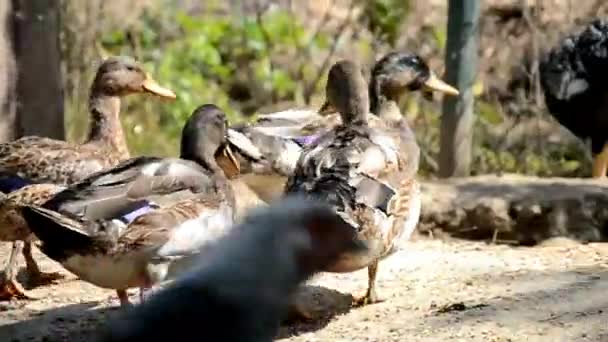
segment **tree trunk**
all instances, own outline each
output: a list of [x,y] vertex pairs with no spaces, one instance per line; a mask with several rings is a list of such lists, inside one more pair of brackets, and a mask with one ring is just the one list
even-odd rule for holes
[[441,123],[440,142],[440,168],[439,173],[441,177],[464,176],[469,175],[472,156],[473,114],[473,95],[472,88],[475,76],[477,60],[477,50],[478,28],[480,5],[479,0],[450,0],[448,14],[448,33],[446,57],[446,81],[459,89],[460,97],[445,97],[443,105],[443,115]]
[[17,70],[11,40],[12,34],[12,6],[10,1],[0,1],[0,142],[4,142],[9,141],[15,138],[17,133],[17,124],[15,106]]
[[17,87],[18,104],[17,109],[20,131],[20,135],[36,135],[49,137],[57,139],[64,139],[64,112],[63,91],[61,79],[61,61],[59,41],[59,1],[19,0],[13,0],[13,10],[15,14],[14,29],[14,40],[19,76]]

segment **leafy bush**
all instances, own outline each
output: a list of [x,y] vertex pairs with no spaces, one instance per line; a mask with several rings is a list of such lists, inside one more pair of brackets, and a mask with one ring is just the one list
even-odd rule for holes
[[[254,113],[259,107],[280,101],[292,101],[296,98],[302,98],[302,83],[311,82],[316,70],[301,66],[309,60],[299,55],[304,47],[312,50],[325,48],[328,43],[328,37],[320,33],[312,38],[297,18],[287,11],[275,10],[260,16],[250,16],[239,18],[209,14],[193,16],[179,11],[168,21],[164,18],[161,22],[149,14],[144,17],[144,23],[136,34],[141,53],[140,59],[144,61],[148,69],[160,83],[174,90],[178,96],[177,101],[159,106],[155,101],[140,98],[131,102],[124,117],[125,124],[129,129],[129,139],[132,149],[137,152],[172,153],[176,152],[178,139],[183,123],[195,107],[205,103],[213,103],[224,109],[232,122],[246,119],[242,112]],[[113,53],[128,53],[129,45],[127,34],[123,32],[114,32],[103,37],[103,46]],[[162,127],[159,132],[163,137],[161,146],[159,140],[151,141],[144,132]],[[144,112],[152,112],[159,117],[157,123],[142,118],[139,113]],[[276,63],[275,59],[293,60],[293,63]],[[133,130],[140,125],[150,126]],[[168,22],[175,26],[167,27]]]

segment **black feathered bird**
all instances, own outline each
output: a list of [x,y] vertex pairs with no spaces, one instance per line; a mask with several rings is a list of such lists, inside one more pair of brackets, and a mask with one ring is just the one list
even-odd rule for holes
[[169,341],[177,338],[181,341],[272,341],[277,332],[280,320],[286,315],[292,295],[300,283],[333,262],[344,252],[365,249],[364,244],[356,238],[355,231],[325,205],[292,197],[251,214],[213,249],[200,258],[199,268],[184,276],[140,305],[130,309],[102,330],[100,342],[146,341],[152,338]]
[[541,85],[545,96],[545,101],[549,111],[560,123],[581,139],[590,139],[592,152],[594,156],[593,169],[593,177],[605,177],[608,164],[608,84],[606,80],[608,69],[608,21],[601,19],[597,19],[592,22],[580,32],[569,36],[564,39],[545,56],[541,60],[539,68]]

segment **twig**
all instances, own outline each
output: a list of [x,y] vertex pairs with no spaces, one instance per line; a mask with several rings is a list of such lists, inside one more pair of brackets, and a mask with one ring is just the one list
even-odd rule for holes
[[419,144],[420,152],[421,155],[433,173],[437,173],[439,169],[439,167],[437,161],[428,153],[427,149],[423,146]]
[[[296,79],[303,80],[304,78],[304,69],[308,61],[312,60],[311,46],[327,23],[329,22],[331,10],[333,10],[334,2],[332,1],[330,6],[326,7],[323,16],[319,22],[313,33],[307,43],[303,46],[297,46],[298,50],[304,50],[306,55],[307,61],[303,63],[301,63],[296,74]],[[297,44],[295,37],[295,32],[292,28],[293,41]],[[292,16],[296,17],[295,16],[292,12]]]
[[[265,43],[269,56],[268,58],[269,62],[269,70],[271,75],[273,74],[275,69],[273,61],[271,57],[271,52],[274,45],[267,30],[266,29],[263,22],[263,17],[264,13],[269,9],[270,3],[262,5],[259,0],[256,4],[256,22],[259,28]],[[276,92],[270,91],[271,99],[273,103],[277,101],[276,96]]]
[[334,55],[337,50],[338,43],[349,24],[351,20],[351,17],[355,7],[355,1],[353,0],[350,5],[348,13],[343,23],[338,28],[336,37],[331,46],[329,52],[324,61],[321,67],[318,69],[316,77],[313,80],[304,91],[304,97],[306,105],[310,104],[310,101],[315,88],[325,73]]
[[131,49],[134,56],[137,60],[141,60],[142,58],[142,54],[138,36],[134,31],[135,30],[131,27],[126,30],[125,35],[128,43]]

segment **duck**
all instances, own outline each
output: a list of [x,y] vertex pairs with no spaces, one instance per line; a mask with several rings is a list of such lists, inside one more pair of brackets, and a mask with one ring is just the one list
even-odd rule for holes
[[[318,111],[310,110],[291,109],[281,112],[259,115],[256,123],[235,125],[229,133],[235,135],[242,135],[241,139],[234,139],[240,143],[232,148],[237,152],[242,169],[240,178],[266,202],[274,200],[281,196],[287,177],[292,174],[302,149],[311,143],[318,137],[341,123],[340,115],[326,100]],[[427,61],[415,53],[404,51],[394,51],[385,55],[376,62],[371,71],[368,93],[370,101],[370,109],[369,124],[373,127],[379,126],[386,130],[401,131],[402,136],[406,137],[412,150],[410,156],[419,156],[414,134],[399,108],[398,104],[400,97],[409,92],[422,91],[426,94],[436,92],[451,96],[459,95],[458,90],[441,80],[429,66]]]
[[87,139],[80,145],[38,136],[28,136],[12,141],[0,144],[0,191],[8,195],[0,198],[0,241],[13,242],[13,246],[0,288],[0,299],[29,298],[15,278],[15,270],[18,254],[23,253],[30,279],[33,283],[44,284],[62,278],[62,274],[41,272],[31,253],[32,234],[20,215],[20,205],[29,203],[39,205],[68,185],[105,168],[114,166],[120,161],[130,157],[119,116],[120,112],[120,98],[132,94],[145,93],[168,99],[175,99],[176,95],[171,90],[161,86],[145,71],[140,63],[127,56],[113,56],[104,60],[98,68],[91,87],[89,101],[90,127]]
[[558,122],[575,136],[582,140],[590,139],[593,158],[592,173],[592,178],[605,178],[608,167],[608,103],[608,88],[603,77],[608,69],[608,57],[606,53],[606,45],[608,41],[608,21],[604,19],[595,19],[580,31],[567,36],[540,58],[539,65],[539,78],[548,111]]
[[[151,338],[171,339],[177,331],[201,340],[216,341],[273,341],[277,334],[280,322],[288,313],[291,298],[301,283],[334,261],[342,253],[363,250],[366,246],[357,239],[351,227],[343,222],[328,206],[296,197],[291,197],[251,211],[242,223],[217,243],[217,248],[199,256],[199,267],[182,275],[173,283],[142,304],[131,308],[110,321],[108,325],[99,331],[100,341],[126,341],[147,340]],[[205,322],[207,328],[201,329],[201,322]]]
[[26,185],[7,194],[0,192],[0,227],[2,227],[0,238],[4,241],[12,241],[12,246],[8,262],[4,270],[2,288],[0,295],[1,300],[19,299],[24,300],[33,298],[27,294],[21,285],[16,279],[16,267],[18,254],[23,254],[31,283],[42,284],[64,278],[59,272],[43,273],[40,269],[32,254],[32,243],[35,238],[21,214],[21,206],[28,204],[41,205],[65,187],[54,184],[43,183]]
[[225,155],[236,163],[226,139],[227,120],[223,110],[212,104],[206,104],[196,108],[182,130],[180,158],[165,158],[144,156],[127,160],[110,169],[95,174],[57,194],[42,206],[26,206],[22,209],[24,218],[41,243],[40,249],[46,255],[83,280],[100,287],[116,290],[121,306],[131,305],[126,290],[133,287],[140,287],[140,300],[144,300],[145,291],[189,267],[188,256],[212,245],[234,222],[234,194],[223,171],[216,162],[216,156]]
[[[353,300],[356,305],[370,304],[380,301],[376,291],[376,278],[379,262],[401,248],[414,232],[420,215],[421,203],[420,185],[416,179],[418,156],[409,156],[416,141],[407,136],[402,136],[403,131],[380,121],[372,127],[369,113],[370,103],[367,85],[359,66],[350,60],[340,60],[330,68],[326,88],[326,102],[340,113],[340,124],[320,136],[303,149],[293,174],[287,178],[284,195],[301,195],[330,205],[343,220],[348,223],[368,248],[362,253],[343,253],[335,263],[323,270],[327,272],[351,272],[364,268],[368,268],[368,287],[365,295]],[[381,102],[376,105],[387,106]]]

